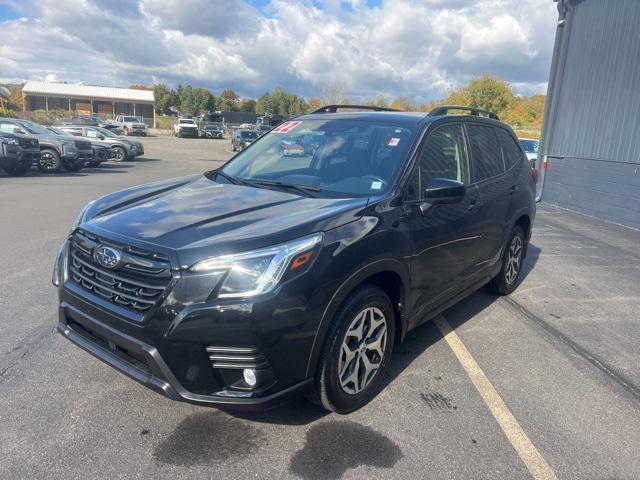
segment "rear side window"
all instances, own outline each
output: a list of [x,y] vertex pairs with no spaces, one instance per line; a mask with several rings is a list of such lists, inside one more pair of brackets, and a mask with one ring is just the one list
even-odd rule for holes
[[524,157],[524,155],[520,147],[511,135],[505,130],[501,128],[497,128],[496,131],[502,150],[505,164],[507,169],[508,169],[522,161]]
[[493,127],[477,125],[467,125],[467,130],[470,146],[473,165],[473,173],[474,181],[479,181],[496,176],[504,172],[504,166],[501,149],[499,144]]

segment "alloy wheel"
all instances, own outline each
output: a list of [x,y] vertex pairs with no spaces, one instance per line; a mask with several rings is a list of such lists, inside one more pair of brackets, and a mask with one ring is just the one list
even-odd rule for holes
[[512,285],[517,277],[521,267],[522,255],[522,248],[523,244],[520,236],[517,235],[512,238],[508,253],[505,275],[505,279],[508,285]]
[[49,152],[42,152],[41,155],[39,162],[41,166],[42,166],[47,170],[51,170],[56,168],[57,166],[57,162],[55,157]]
[[349,326],[341,347],[338,368],[338,375],[340,384],[344,392],[353,395],[360,393],[370,384],[381,366],[387,346],[387,321],[382,311],[375,307],[368,307],[357,314]]

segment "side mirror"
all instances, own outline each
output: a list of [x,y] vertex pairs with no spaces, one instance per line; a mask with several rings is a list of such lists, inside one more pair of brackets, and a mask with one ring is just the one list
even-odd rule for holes
[[21,135],[26,135],[26,131],[24,129],[20,128],[14,128],[14,133],[23,134]]
[[432,178],[425,189],[425,201],[431,204],[447,204],[458,203],[464,198],[466,191],[466,187],[464,183],[455,180],[440,178]]
[[97,137],[101,140],[104,140],[105,138],[105,136],[104,135],[100,135]]

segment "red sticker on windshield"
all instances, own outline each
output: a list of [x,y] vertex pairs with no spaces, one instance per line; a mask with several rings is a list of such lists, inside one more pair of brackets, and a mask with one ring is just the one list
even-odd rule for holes
[[278,133],[287,133],[295,128],[303,122],[300,121],[288,121],[279,125],[271,131],[273,132]]

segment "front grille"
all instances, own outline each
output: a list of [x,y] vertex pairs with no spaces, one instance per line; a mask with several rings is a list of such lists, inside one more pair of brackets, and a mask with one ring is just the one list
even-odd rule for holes
[[80,140],[75,140],[75,144],[78,149],[81,150],[87,150],[92,148],[92,145],[90,141]]
[[265,356],[259,353],[257,349],[250,347],[224,347],[208,346],[206,350],[212,363],[213,368],[232,369],[245,369],[247,368],[254,369],[267,368],[269,364]]
[[[163,255],[138,249],[96,236],[86,231],[79,230],[73,236],[70,243],[69,277],[76,285],[89,292],[107,300],[117,305],[139,313],[148,311],[159,301],[171,280],[171,272],[169,259]],[[94,258],[94,251],[99,246],[106,246],[119,250],[122,257],[121,264],[113,270],[106,268],[98,263]]]
[[20,145],[24,148],[31,149],[35,148],[39,148],[39,143],[38,139],[36,139],[25,137],[21,137],[19,140]]

